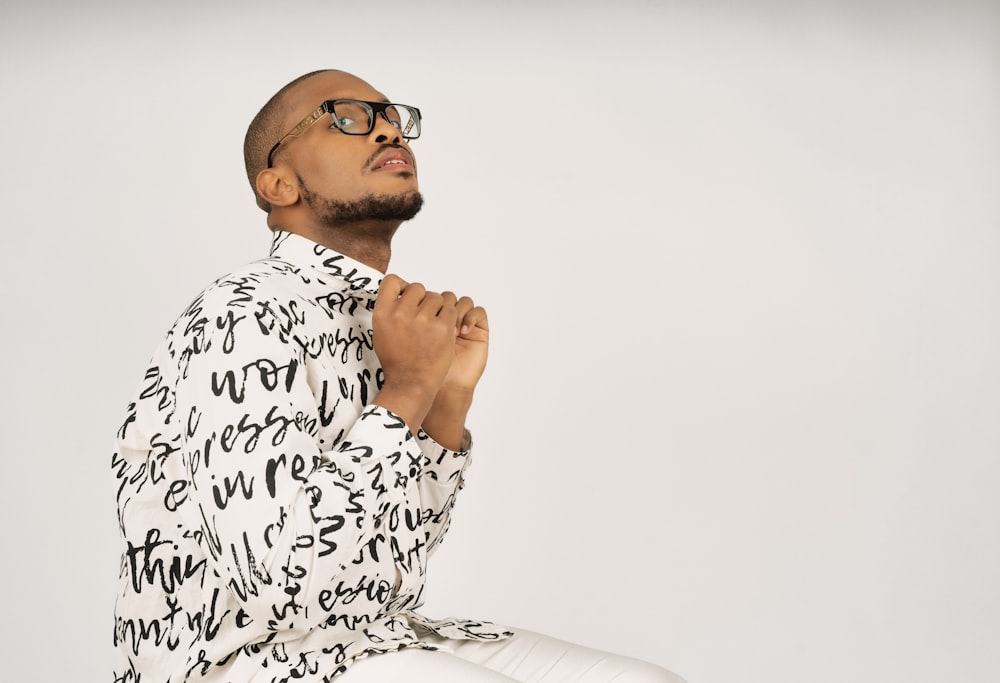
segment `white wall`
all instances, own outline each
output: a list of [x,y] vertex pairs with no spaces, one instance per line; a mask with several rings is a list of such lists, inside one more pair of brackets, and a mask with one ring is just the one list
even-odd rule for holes
[[1000,7],[994,2],[701,2],[419,2],[343,3],[50,3],[0,10],[0,176],[5,216],[0,268],[4,291],[2,523],[8,680],[108,680],[118,547],[109,466],[112,437],[149,354],[168,325],[199,288],[229,268],[265,254],[269,237],[242,175],[241,142],[248,121],[273,91],[298,74],[320,67],[343,67],[425,113],[425,137],[416,143],[426,208],[398,237],[394,269],[408,277],[471,293],[492,312],[494,349],[474,417],[478,457],[449,538],[432,567],[426,612],[494,618],[656,661],[699,683],[997,680],[1000,661],[1000,268]]

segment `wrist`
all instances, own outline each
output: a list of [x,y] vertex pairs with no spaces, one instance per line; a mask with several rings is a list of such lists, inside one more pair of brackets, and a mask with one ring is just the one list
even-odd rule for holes
[[435,400],[435,394],[424,386],[394,385],[386,384],[372,400],[372,404],[380,406],[402,418],[406,423],[412,433],[416,435],[419,427],[423,423]]
[[444,384],[436,393],[433,400],[433,405],[439,409],[451,412],[461,412],[463,416],[470,409],[474,395],[474,389],[452,385]]
[[466,433],[465,425],[467,415],[472,403],[473,391],[468,389],[452,387],[442,387],[435,397],[433,402],[421,425],[424,431],[440,445],[450,450],[460,451],[466,449]]

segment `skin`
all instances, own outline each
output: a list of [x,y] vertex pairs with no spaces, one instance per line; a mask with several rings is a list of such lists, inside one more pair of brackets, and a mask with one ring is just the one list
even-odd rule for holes
[[[414,434],[420,426],[437,442],[454,451],[468,446],[464,441],[466,417],[487,359],[489,329],[486,311],[470,298],[447,291],[439,293],[426,290],[420,283],[411,283],[389,273],[383,279],[373,312],[374,348],[383,369],[385,384],[372,401],[403,418]],[[269,228],[296,233],[386,273],[391,255],[391,240],[402,221],[368,219],[349,222],[332,222],[317,213],[304,198],[303,185],[316,197],[338,201],[356,201],[369,194],[396,195],[418,192],[417,173],[413,152],[398,130],[380,117],[368,136],[347,135],[333,127],[326,116],[297,137],[282,144],[271,168],[261,171],[256,180],[257,191],[273,206],[268,218]],[[389,101],[383,94],[352,74],[328,70],[299,83],[283,100],[287,108],[282,128],[288,131],[326,99],[351,98],[372,101]],[[380,154],[389,149],[400,152],[409,163],[377,168]]]

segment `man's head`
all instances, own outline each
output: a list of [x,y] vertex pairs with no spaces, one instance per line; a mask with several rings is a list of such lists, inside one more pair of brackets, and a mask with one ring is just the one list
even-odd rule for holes
[[244,145],[246,171],[260,207],[269,213],[269,224],[275,227],[283,222],[303,220],[328,226],[370,220],[396,222],[409,219],[419,211],[422,200],[418,190],[415,161],[404,134],[414,134],[393,125],[389,112],[379,112],[375,105],[371,131],[363,135],[347,133],[349,120],[340,112],[339,128],[334,122],[332,113],[318,109],[326,102],[346,98],[377,103],[389,100],[363,80],[344,72],[330,70],[313,72],[297,78],[277,92],[259,112],[248,129]]

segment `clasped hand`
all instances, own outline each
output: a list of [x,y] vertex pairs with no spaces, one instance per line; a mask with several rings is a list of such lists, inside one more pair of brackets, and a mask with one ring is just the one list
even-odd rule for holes
[[[383,277],[373,313],[373,335],[374,348],[383,369],[384,385],[375,402],[403,417],[413,431],[428,418],[430,423],[446,422],[455,429],[461,429],[476,386],[485,368],[487,357],[489,330],[486,311],[467,296],[460,297],[449,291],[438,293],[426,290],[420,283],[408,283],[394,274]],[[433,411],[449,415],[427,415]]]

